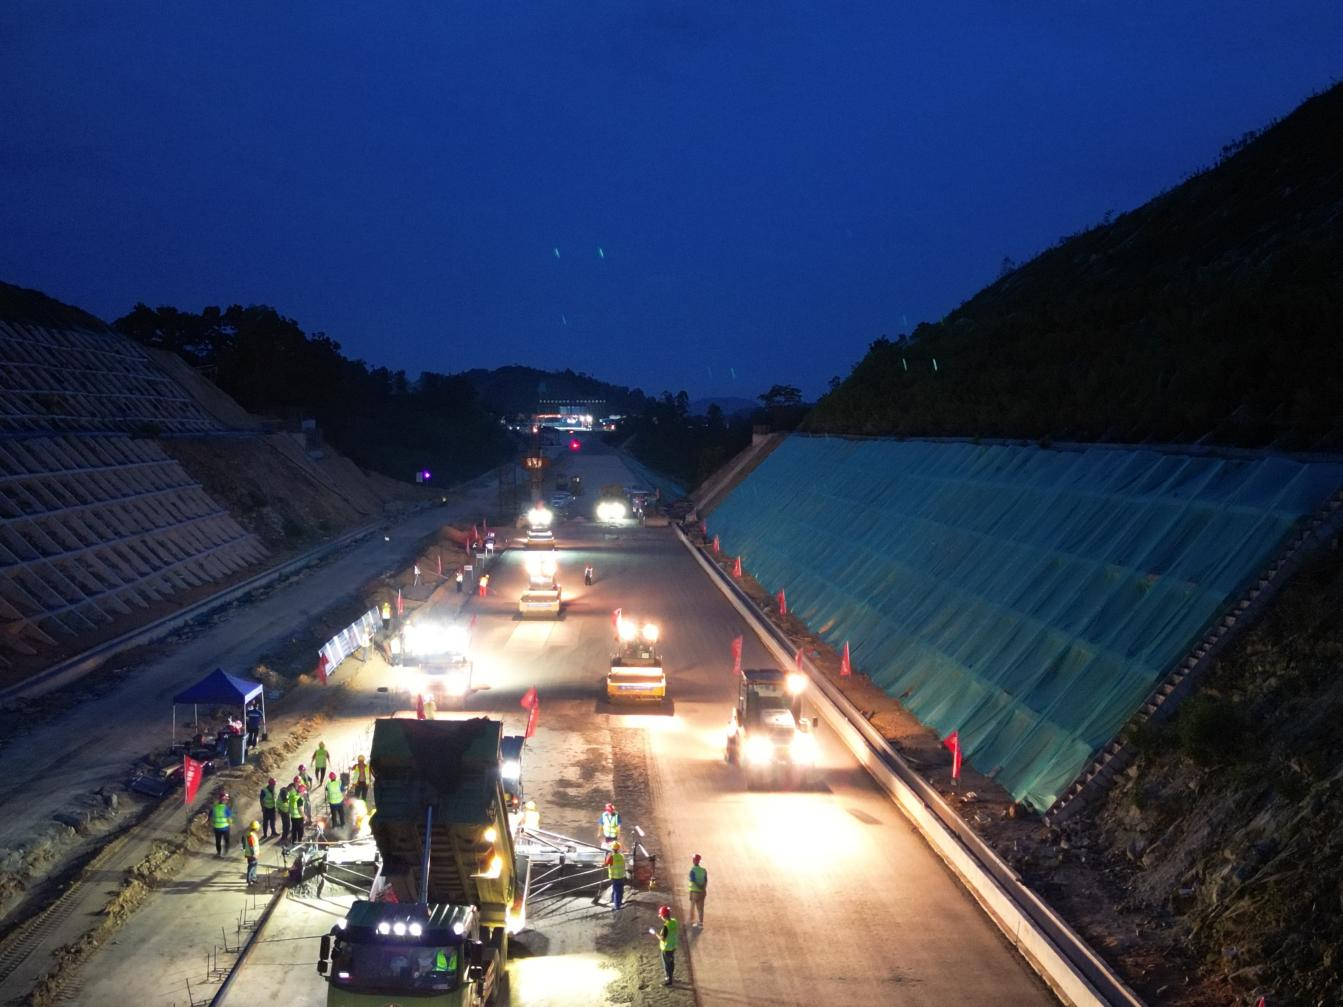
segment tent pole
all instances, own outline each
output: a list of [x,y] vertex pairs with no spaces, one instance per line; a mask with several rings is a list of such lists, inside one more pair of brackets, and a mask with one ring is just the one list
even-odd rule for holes
[[264,691],[264,686],[260,695],[262,718],[262,732],[263,734],[268,732],[268,726],[266,714]]
[[175,721],[176,705],[174,702],[172,709],[172,739],[170,748],[175,745]]

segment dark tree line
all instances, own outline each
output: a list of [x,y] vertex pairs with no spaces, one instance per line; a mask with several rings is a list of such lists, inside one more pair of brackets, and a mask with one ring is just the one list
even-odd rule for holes
[[172,351],[202,372],[249,411],[285,419],[314,418],[334,447],[364,467],[406,481],[422,468],[430,470],[439,484],[476,474],[508,457],[514,448],[504,427],[482,405],[468,377],[427,372],[412,380],[405,374],[344,357],[339,344],[322,333],[304,333],[295,321],[266,306],[207,307],[198,314],[167,307],[153,309],[141,304],[112,324],[116,330],[145,345]]

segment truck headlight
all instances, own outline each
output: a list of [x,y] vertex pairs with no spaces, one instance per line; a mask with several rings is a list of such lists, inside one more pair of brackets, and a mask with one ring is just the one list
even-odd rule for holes
[[762,736],[756,735],[747,738],[744,753],[747,762],[754,764],[767,764],[773,761],[773,746],[769,739]]
[[501,774],[504,779],[510,781],[517,781],[520,777],[520,760],[505,760],[501,766]]

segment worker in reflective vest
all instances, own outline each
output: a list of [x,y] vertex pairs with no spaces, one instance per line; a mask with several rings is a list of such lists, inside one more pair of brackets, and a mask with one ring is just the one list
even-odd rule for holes
[[282,845],[288,843],[291,826],[290,821],[290,800],[288,787],[280,787],[276,793],[275,806],[280,822],[278,834],[278,839]]
[[260,802],[262,810],[262,838],[277,836],[276,823],[276,793],[277,781],[273,778],[269,778],[267,786],[260,791]]
[[217,792],[215,801],[211,809],[211,822],[214,832],[217,857],[229,851],[231,846],[230,826],[232,813],[227,794],[222,790]]
[[678,934],[679,928],[678,921],[672,916],[671,907],[665,904],[657,911],[662,924],[659,930],[650,929],[649,933],[658,939],[665,975],[664,986],[671,986],[673,982],[675,952],[679,942]]
[[384,601],[381,607],[381,617],[384,629],[388,628],[391,620],[391,606],[389,602]]
[[335,773],[331,771],[326,786],[326,794],[331,816],[332,825],[343,827],[345,823],[343,803],[344,796],[340,782]]
[[619,842],[613,842],[610,850],[604,862],[612,894],[612,911],[616,911],[622,908],[624,888],[627,880],[626,861]]
[[701,864],[702,856],[696,853],[692,859],[692,866],[689,871],[688,882],[689,899],[691,907],[691,927],[703,928],[704,904],[707,891],[707,871]]
[[246,882],[249,886],[255,883],[256,879],[259,847],[259,838],[260,822],[253,821],[244,837],[242,845],[244,855],[247,861]]
[[605,844],[610,844],[619,838],[621,822],[620,816],[612,803],[607,803],[599,821],[600,836]]
[[302,785],[297,776],[289,791],[290,838],[290,843],[297,843],[302,840],[305,824],[303,811],[304,803]]
[[361,800],[367,800],[369,785],[371,781],[371,773],[364,756],[360,755],[357,759],[352,778],[354,796]]
[[313,789],[314,783],[312,776],[307,772],[304,766],[300,765],[294,783],[299,786],[299,793],[303,799],[302,807],[304,817],[309,823],[312,819],[312,804],[310,796]]
[[319,781],[325,777],[329,760],[329,754],[325,746],[324,741],[320,741],[312,757],[314,775]]

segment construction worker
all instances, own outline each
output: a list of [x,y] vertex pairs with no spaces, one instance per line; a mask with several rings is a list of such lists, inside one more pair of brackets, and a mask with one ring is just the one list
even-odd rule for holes
[[369,787],[372,777],[364,755],[359,755],[352,775],[353,795],[360,800],[367,800]]
[[289,812],[290,806],[289,788],[285,786],[276,791],[275,807],[280,823],[278,834],[279,840],[282,846],[288,843],[291,829]]
[[417,586],[420,584],[421,574],[421,569],[417,563],[413,565],[413,586]]
[[302,840],[305,825],[304,816],[304,802],[302,785],[296,777],[288,792],[290,829],[290,844],[298,843]]
[[663,905],[657,910],[661,926],[658,930],[650,929],[649,933],[658,939],[665,975],[663,986],[671,986],[673,982],[675,952],[679,942],[678,938],[679,924],[672,914],[671,906]]
[[263,829],[261,839],[277,836],[276,827],[276,794],[277,782],[275,778],[270,778],[267,784],[260,792],[260,801],[262,812]]
[[431,721],[435,719],[436,711],[436,704],[432,695],[424,697],[422,702],[423,714],[423,719]]
[[360,659],[361,663],[367,663],[372,651],[372,637],[368,629],[365,628],[360,630]]
[[391,618],[391,604],[387,601],[383,601],[380,612],[384,630],[389,630]]
[[591,586],[593,582],[593,567],[589,564],[585,566],[584,573],[584,582],[586,586]]
[[227,793],[221,789],[217,791],[215,800],[211,808],[211,823],[214,833],[217,857],[229,851],[231,846],[231,835],[230,830],[232,811]]
[[483,598],[487,596],[489,579],[489,574],[483,574],[480,578],[478,582],[479,596]]
[[618,841],[613,843],[604,863],[607,869],[608,877],[612,892],[612,911],[616,911],[622,908],[624,887],[626,882],[627,874],[624,854],[621,850],[621,845]]
[[253,703],[246,712],[246,743],[248,748],[255,748],[262,728],[263,717],[259,704]]
[[524,829],[534,831],[539,829],[539,812],[535,803],[533,800],[527,800],[524,806],[523,823]]
[[335,772],[331,772],[325,786],[327,800],[330,811],[332,825],[343,827],[345,823],[344,808],[343,809],[344,795],[340,782]]
[[607,803],[599,821],[599,834],[603,845],[609,845],[619,839],[621,822],[620,816],[613,803]]
[[313,754],[312,760],[313,766],[313,772],[316,779],[321,780],[325,778],[329,761],[329,754],[325,746],[324,741],[320,741]]
[[[691,908],[690,914],[692,927],[703,928],[704,906],[707,891],[708,880],[707,871],[701,864],[702,856],[696,853],[692,858],[692,866],[689,871],[688,882],[689,899]],[[698,916],[698,922],[694,919]]]
[[312,819],[312,804],[310,796],[313,788],[314,779],[301,764],[293,783],[298,787],[302,800],[303,817],[309,823]]
[[463,590],[464,575],[463,570],[459,567],[455,574],[455,579],[456,593],[461,594]]
[[249,886],[255,883],[258,862],[259,842],[258,834],[261,826],[259,822],[253,821],[244,837],[242,845],[247,864],[246,875],[246,882]]

